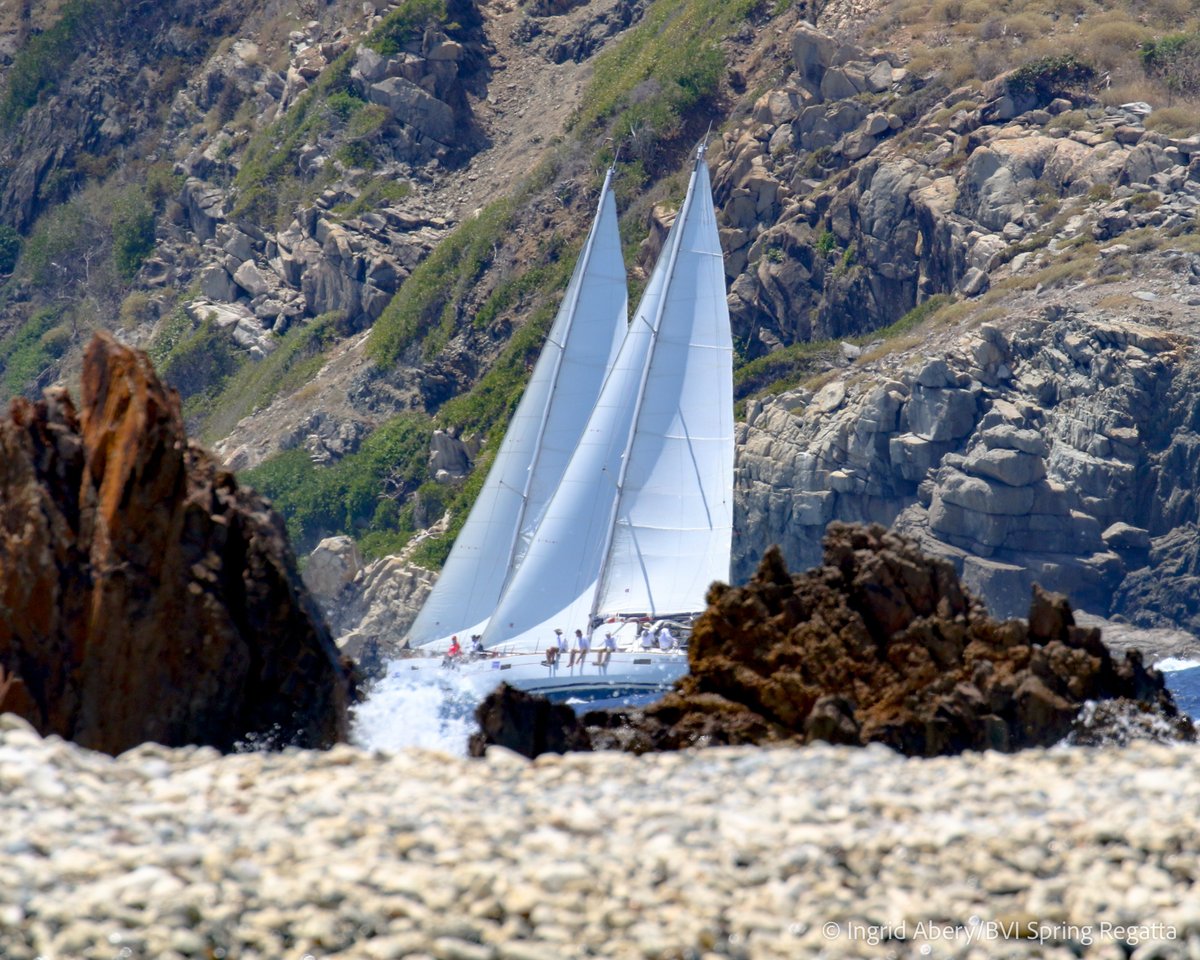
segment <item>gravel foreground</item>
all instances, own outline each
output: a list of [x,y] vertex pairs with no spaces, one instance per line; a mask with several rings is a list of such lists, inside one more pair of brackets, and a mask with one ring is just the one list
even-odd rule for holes
[[426,752],[375,754],[355,748],[223,756],[210,749],[143,746],[114,759],[33,732],[22,720],[0,716],[0,956],[7,958],[445,958],[449,960],[548,960],[572,957],[653,958],[932,957],[1196,957],[1200,951],[1200,747],[1072,748],[909,761],[883,748],[721,749],[640,757],[611,753],[543,757],[533,763],[496,748],[481,762]]

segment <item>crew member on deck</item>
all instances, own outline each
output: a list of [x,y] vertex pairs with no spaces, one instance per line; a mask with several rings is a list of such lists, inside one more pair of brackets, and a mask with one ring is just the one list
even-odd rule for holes
[[463,653],[456,634],[452,636],[450,647],[447,652],[447,656],[451,658],[457,658]]
[[584,635],[580,629],[576,629],[575,634],[575,647],[571,652],[571,656],[568,665],[569,667],[573,666],[578,658],[581,667],[586,660],[589,649],[589,639]]
[[643,651],[648,651],[654,648],[654,638],[648,626],[644,624],[639,627],[639,638],[641,647]]
[[675,645],[675,640],[666,624],[663,624],[660,628],[657,635],[657,643],[659,648],[664,651],[673,649]]
[[617,642],[610,629],[604,633],[603,647],[598,649],[595,665],[599,666],[608,664],[612,654],[617,649]]
[[543,663],[550,666],[557,664],[561,649],[565,649],[565,639],[561,628],[555,628],[556,637],[548,646],[545,653],[545,659]]

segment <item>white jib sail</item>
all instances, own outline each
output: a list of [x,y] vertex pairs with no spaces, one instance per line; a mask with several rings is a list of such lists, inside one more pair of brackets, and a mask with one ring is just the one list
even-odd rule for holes
[[626,333],[628,297],[610,170],[600,194],[597,214],[554,323],[482,489],[430,595],[409,632],[411,646],[438,645],[453,634],[481,633],[564,471],[598,397],[607,372]]
[[[484,634],[485,645],[522,650],[543,649],[556,628],[586,630],[597,603],[615,589],[625,599],[631,569],[641,570],[645,605],[636,609],[623,602],[619,611],[678,613],[701,609],[708,583],[728,576],[733,473],[732,358],[722,263],[706,168],[700,158],[686,197],[591,419],[523,560],[510,582]],[[615,576],[604,572],[611,561]],[[622,484],[631,492],[621,497]]]

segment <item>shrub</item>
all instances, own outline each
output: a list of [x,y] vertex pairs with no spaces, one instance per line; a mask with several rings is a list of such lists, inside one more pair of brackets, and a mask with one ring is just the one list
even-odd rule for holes
[[0,225],[0,274],[10,274],[14,269],[21,251],[22,243],[20,234],[13,228],[7,225]]
[[28,390],[37,380],[46,368],[53,364],[59,344],[55,337],[46,338],[57,325],[61,317],[61,307],[43,309],[36,313],[20,326],[6,339],[0,342],[0,372],[3,397],[7,398]]
[[1200,113],[1193,107],[1172,106],[1157,109],[1144,121],[1146,128],[1169,136],[1180,137],[1190,136],[1200,131]]
[[119,275],[130,281],[155,246],[155,226],[153,212],[139,187],[131,186],[119,196],[113,210],[112,228],[114,261]]
[[242,475],[241,479],[271,498],[284,517],[297,551],[308,552],[324,537],[341,533],[362,537],[366,547],[369,543],[394,545],[412,534],[410,510],[406,515],[397,504],[402,496],[417,489],[424,475],[433,427],[428,417],[406,412],[386,422],[367,438],[358,451],[329,466],[314,465],[301,447],[280,453]]
[[198,328],[180,339],[167,355],[160,368],[162,378],[176,388],[184,400],[218,389],[225,379],[237,370],[245,355],[234,347],[229,336],[210,319],[205,319]]
[[1026,64],[1019,68],[1008,78],[1007,84],[1009,92],[1018,96],[1034,95],[1039,102],[1047,102],[1058,95],[1088,88],[1096,78],[1096,72],[1092,66],[1071,54],[1058,56],[1044,57]]
[[390,56],[401,51],[411,42],[420,39],[429,22],[444,22],[447,16],[445,0],[406,0],[401,6],[387,14],[384,19],[369,35],[363,44],[384,56]]
[[1127,19],[1102,21],[1086,27],[1081,32],[1081,48],[1088,60],[1103,69],[1113,71],[1122,71],[1134,61],[1134,56],[1139,47],[1148,37],[1149,31],[1139,24]]
[[1141,60],[1147,75],[1160,81],[1171,95],[1193,96],[1200,93],[1200,32],[1194,33],[1176,33],[1143,43],[1141,47]]

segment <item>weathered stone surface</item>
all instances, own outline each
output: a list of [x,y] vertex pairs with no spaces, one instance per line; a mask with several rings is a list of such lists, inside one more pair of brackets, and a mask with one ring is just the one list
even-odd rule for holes
[[303,580],[308,589],[322,601],[328,601],[337,597],[348,584],[352,582],[363,566],[361,555],[352,537],[345,536],[324,538],[309,555],[303,575]]
[[1027,486],[1043,478],[1046,474],[1045,461],[1040,457],[1016,450],[996,448],[977,448],[967,455],[963,469],[974,475],[998,480],[1007,485],[1016,487]]
[[19,680],[0,704],[47,732],[114,754],[150,739],[168,745],[205,744],[228,750],[244,739],[264,744],[328,745],[345,737],[351,682],[313,601],[302,587],[281,520],[261,497],[245,489],[185,437],[177,395],[163,388],[145,356],[98,334],[85,355],[80,416],[65,391],[50,391],[36,404],[18,398],[0,427],[0,660]]
[[391,77],[369,86],[367,94],[369,100],[385,107],[393,116],[439,143],[448,144],[454,140],[455,122],[454,111],[449,105],[435,98],[415,84],[401,77]]
[[924,439],[934,441],[945,441],[954,440],[967,436],[975,426],[977,412],[976,396],[967,390],[930,388],[918,384],[913,388],[912,396],[906,408],[911,432]]
[[1076,628],[1066,599],[1035,589],[1027,627],[1019,621],[996,622],[961,586],[950,563],[924,556],[908,541],[877,527],[834,524],[828,529],[823,567],[797,577],[788,573],[778,552],[771,550],[746,588],[713,587],[708,611],[697,621],[689,649],[690,673],[662,701],[641,711],[585,715],[594,745],[635,750],[750,742],[804,743],[819,738],[862,743],[881,742],[909,755],[932,755],[987,748],[1009,750],[1055,743],[1068,734],[1084,701],[1123,698],[1140,702],[1185,739],[1195,738],[1190,722],[1180,717],[1158,671],[1146,669],[1136,651],[1117,661],[1103,644],[1098,631]]

